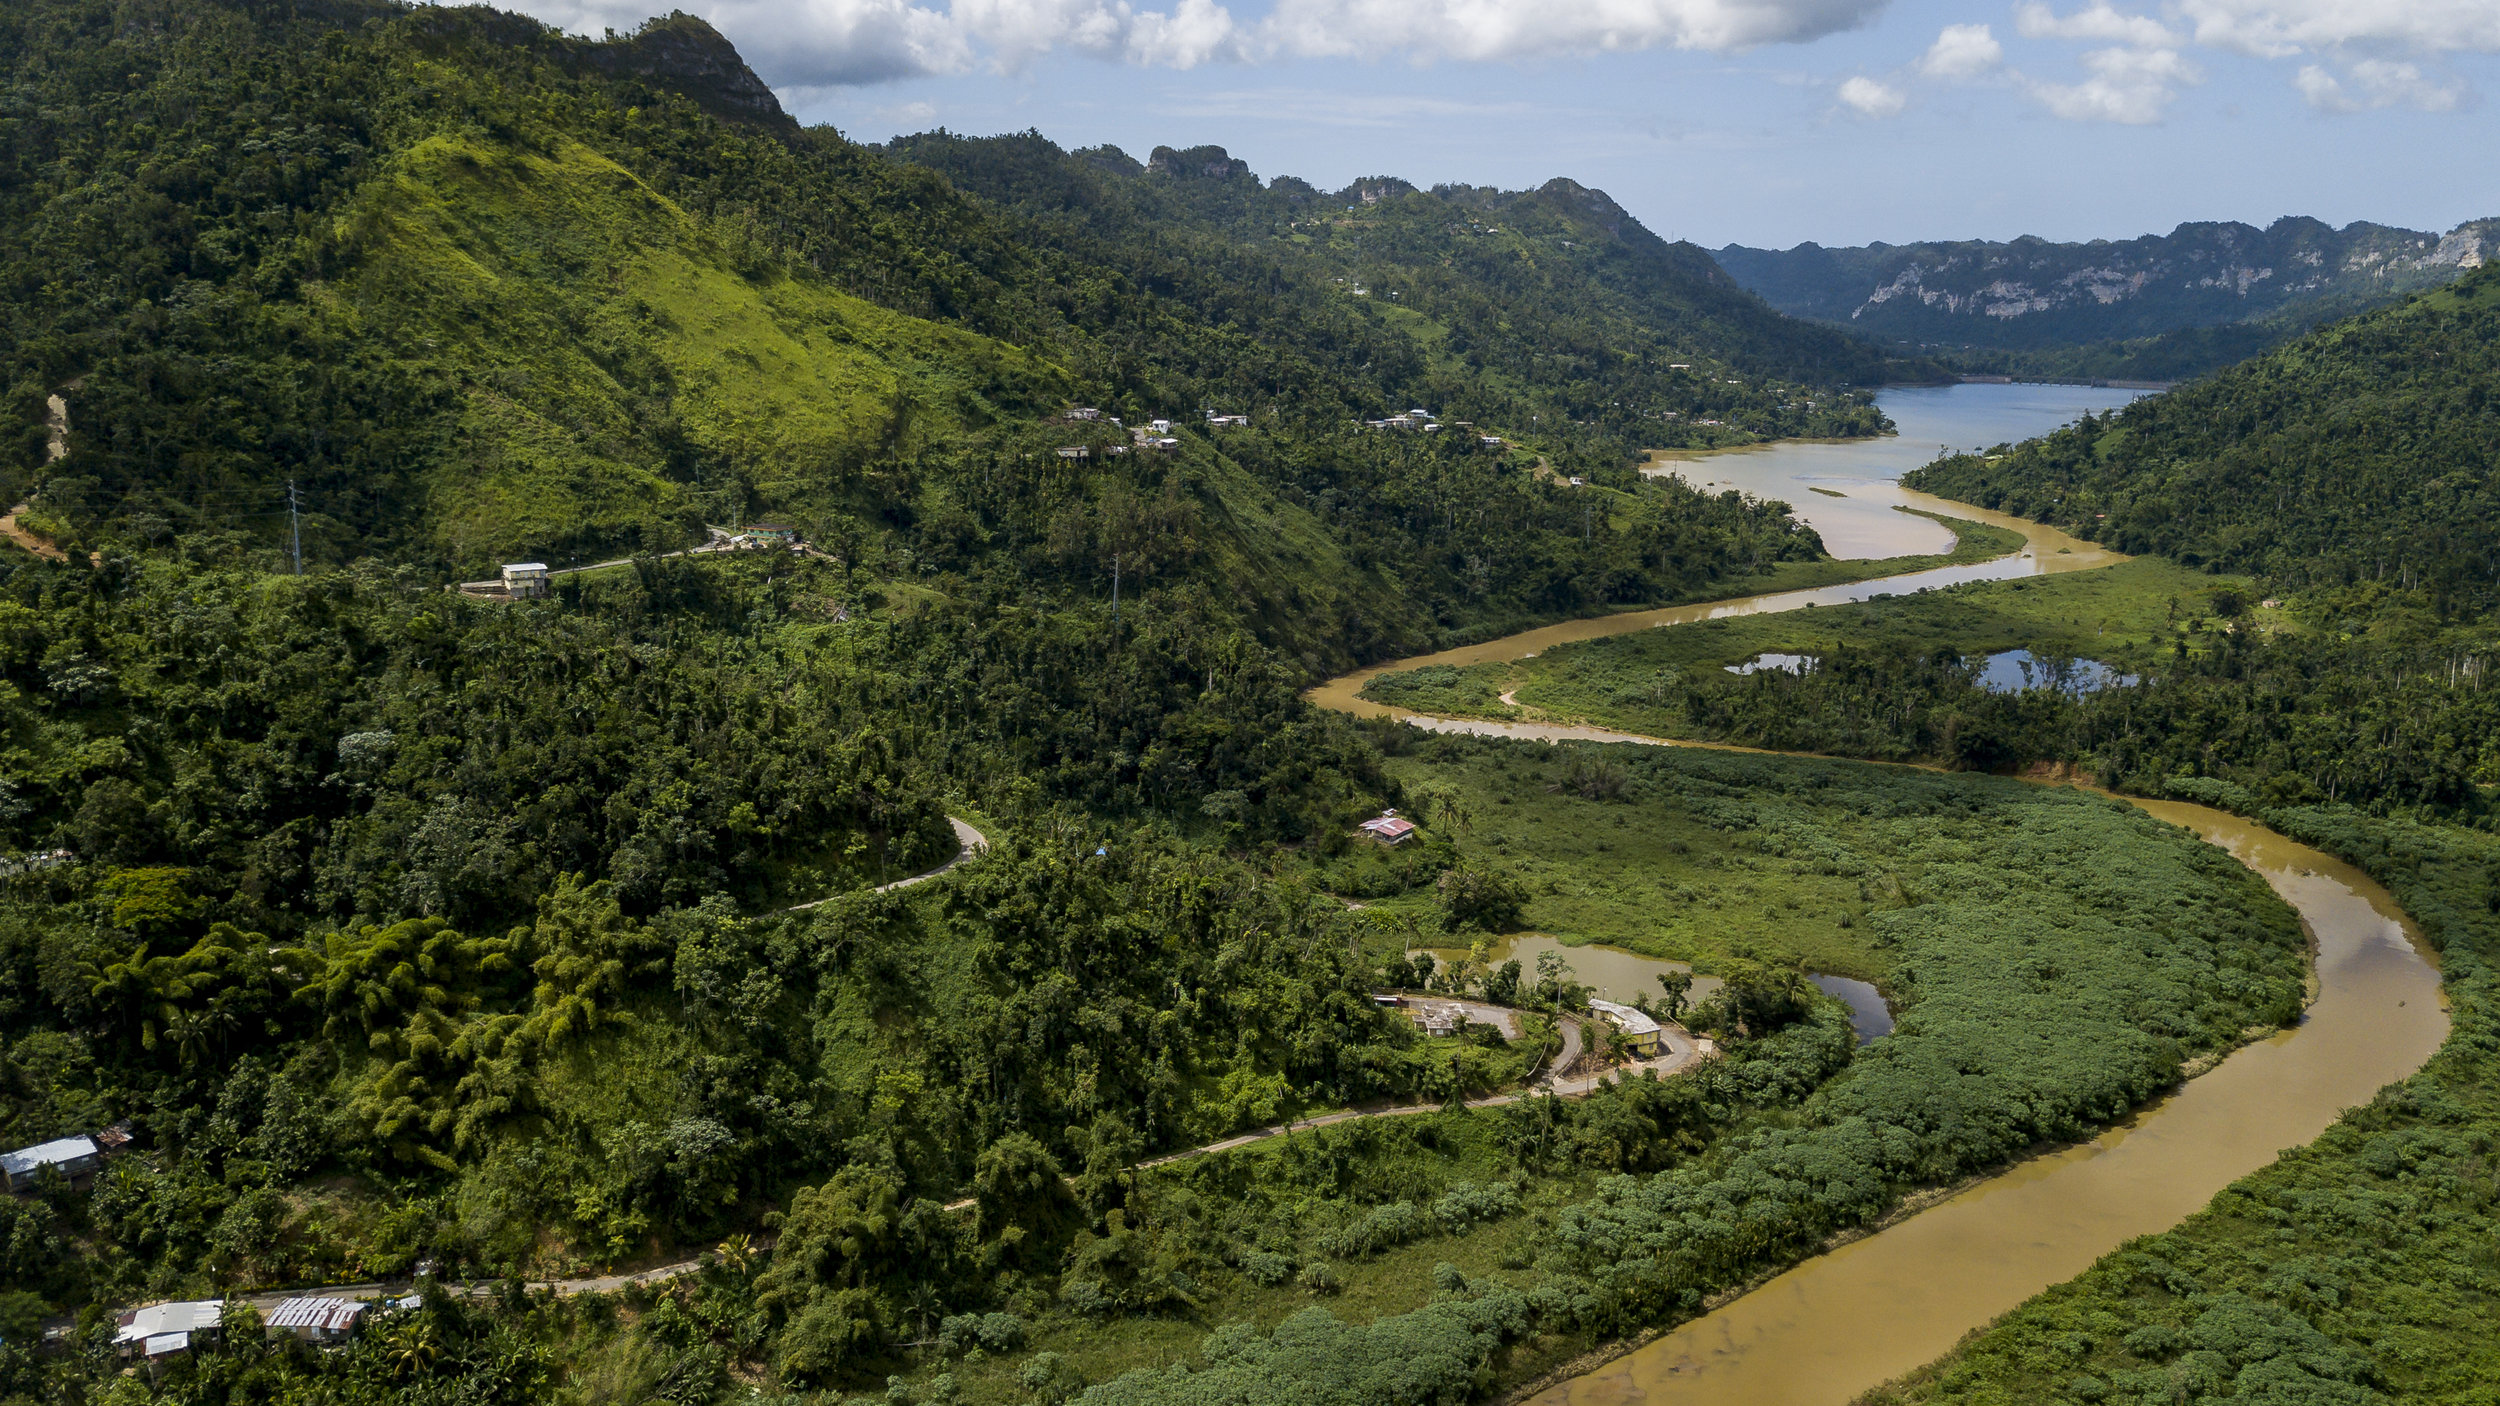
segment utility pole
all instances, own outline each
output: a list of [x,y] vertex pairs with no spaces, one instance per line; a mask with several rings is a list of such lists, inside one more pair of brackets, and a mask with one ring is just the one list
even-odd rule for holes
[[288,504],[293,552],[294,574],[300,576],[302,572],[302,562],[299,508],[296,482],[290,479],[288,486]]

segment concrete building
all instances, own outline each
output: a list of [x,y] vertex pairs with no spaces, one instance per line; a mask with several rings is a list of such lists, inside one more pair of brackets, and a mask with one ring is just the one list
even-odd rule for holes
[[1616,1028],[1626,1049],[1638,1059],[1654,1058],[1665,1052],[1663,1027],[1655,1019],[1633,1007],[1592,998],[1588,1004],[1593,1012],[1606,1020]]
[[549,592],[549,568],[543,562],[505,564],[501,569],[501,577],[506,596],[512,600],[545,598]]

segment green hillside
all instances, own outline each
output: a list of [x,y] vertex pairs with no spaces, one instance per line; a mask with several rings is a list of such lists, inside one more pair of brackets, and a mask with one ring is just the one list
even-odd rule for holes
[[[1540,416],[1603,431],[1623,445],[1710,445],[1783,435],[1866,434],[1881,423],[1862,396],[1833,396],[1828,387],[1936,377],[1933,364],[1887,358],[1845,335],[1781,316],[1736,285],[1697,247],[1660,240],[1603,193],[1559,177],[1532,192],[1446,185],[1423,191],[1398,178],[1370,177],[1332,194],[1289,175],[1262,181],[1221,147],[1157,148],[1143,165],[1115,147],[1066,152],[1035,133],[973,140],[942,132],[900,138],[885,149],[892,157],[943,171],[955,185],[1027,220],[1036,242],[1078,250],[1202,314],[1339,369],[1396,367],[1382,388],[1420,395],[1449,414],[1525,427]],[[1244,298],[1245,287],[1275,290],[1265,299]]]
[[[0,552],[0,1150],[126,1126],[92,1184],[44,1173],[0,1196],[0,1406],[528,1406],[580,1402],[796,1406],[1485,1401],[1705,1305],[1940,1188],[2107,1127],[2299,1006],[2301,928],[2257,874],[2115,799],[1969,771],[2072,762],[2116,790],[2204,796],[2377,856],[2448,946],[2460,1018],[2441,1078],[2484,1077],[2480,904],[2494,910],[2495,722],[2481,439],[2491,277],[2296,345],[2210,386],[1931,474],[2179,558],[1622,636],[1510,666],[1384,678],[1412,701],[1569,710],[1730,741],[1949,763],[1937,768],[1425,734],[1315,706],[1305,690],[1341,669],[1574,617],[1937,565],[1834,561],[1780,506],[1638,475],[1640,448],[1880,431],[1871,386],[1936,371],[1781,315],[1596,192],[1263,181],[1218,148],[1124,153],[928,133],[876,150],[794,122],[716,32],[681,14],[595,41],[497,11],[352,0],[17,0],[0,20],[0,507],[25,504]],[[2481,1273],[2490,1100],[2423,1096],[2319,1155],[2462,1208],[2448,1230],[2341,1282],[2392,1304],[2407,1274]],[[333,1352],[263,1335],[241,1298],[222,1338],[141,1367],[112,1344],[126,1306],[384,1281],[422,1290]],[[1520,1096],[1567,1044],[1620,1053],[1593,984],[1710,1035],[1718,1054],[1563,1098]],[[1976,654],[2018,646],[2141,675],[2091,694],[1986,692]],[[506,559],[615,556],[517,602],[445,589]],[[812,549],[672,555],[707,524],[792,523]],[[1813,971],[1880,981],[1900,1020],[1868,1046]],[[1381,988],[1502,1005],[1435,1039]],[[2062,1354],[2138,1374],[2202,1359],[2155,1338]],[[1831,667],[1734,675],[1722,666],[1786,647]],[[1529,924],[1628,950],[1531,953]],[[1395,806],[1421,829],[1377,846],[1356,827]],[[1998,556],[2014,533],[1969,529],[1951,561]],[[2294,1295],[2270,1279],[2232,1267],[2216,1291]],[[2360,1362],[2368,1322],[2318,1320]],[[1440,430],[1365,424],[1422,406]]]
[[[1333,535],[1308,517],[1319,494],[1406,539],[1334,544],[1384,575],[1328,564],[1338,594],[1397,598],[1407,632],[1453,625],[1456,574],[1406,601],[1414,582],[1470,555],[1418,537],[1377,464],[1448,458],[1366,438],[1355,422],[1420,405],[1519,446],[1485,455],[1503,494],[1536,496],[1534,468],[1612,480],[1663,519],[1699,526],[1722,510],[1642,490],[1627,468],[1648,445],[1880,430],[1860,383],[1898,369],[1842,338],[1772,314],[1693,251],[1665,245],[1577,186],[1466,201],[1521,228],[1444,269],[1444,231],[1409,246],[1439,197],[1391,198],[1371,240],[1413,287],[1354,299],[1328,257],[1294,258],[1262,221],[1311,200],[1247,187],[1256,212],[1226,212],[1216,183],[1112,172],[1047,149],[1042,165],[1123,193],[1082,235],[985,182],[967,152],[1035,152],[1032,142],[909,144],[946,173],[794,126],[717,34],[682,16],[609,41],[570,40],[516,16],[371,3],[106,7],[87,0],[39,0],[0,17],[0,48],[15,72],[0,174],[0,373],[12,426],[0,488],[63,545],[267,551],[280,541],[286,485],[299,490],[308,559],[335,562],[378,551],[466,575],[521,554],[562,562],[701,541],[703,523],[788,516],[819,538],[960,556],[961,532],[931,542],[918,529],[969,512],[985,540],[1012,530],[957,479],[1069,444],[1054,412],[1080,402],[1129,420],[1253,414],[1241,451],[1187,434],[1193,492],[1211,522],[1266,520],[1306,545]],[[1625,584],[1626,554],[1563,570],[1487,541],[1471,594],[1530,601],[1642,599],[1691,579]],[[1085,489],[1160,495],[1165,474],[1093,460]],[[46,401],[67,403],[66,457],[51,460]],[[1750,541],[1698,578],[1765,553]],[[1743,532],[1782,536],[1774,513]]]
[[2425,587],[2441,605],[2486,605],[2500,596],[2500,461],[2494,458],[2500,413],[2489,392],[2500,367],[2500,273],[2487,268],[2448,288],[2326,328],[2220,375],[2006,451],[1946,458],[1905,480],[1927,491],[2052,522],[2130,553],[2156,553],[2217,570],[2257,572],[2293,590],[2379,582],[2404,591]]
[[[318,560],[391,549],[470,569],[520,551],[564,555],[698,538],[702,520],[739,517],[755,484],[801,481],[834,493],[866,466],[1059,405],[1071,381],[1064,369],[980,335],[892,310],[939,301],[970,267],[920,241],[962,211],[777,242],[746,200],[778,171],[800,196],[847,188],[810,208],[811,221],[857,227],[859,211],[911,204],[925,187],[770,121],[727,121],[663,80],[671,53],[745,70],[710,31],[682,19],[603,49],[482,11],[413,11],[385,5],[141,7],[144,25],[92,4],[34,3],[0,16],[0,48],[17,70],[0,201],[0,280],[10,311],[1,357],[17,424],[1,485],[83,540],[143,545],[225,529],[264,542],[284,482],[297,482],[311,510],[308,551]],[[57,391],[68,401],[68,456],[47,463],[44,398]],[[888,307],[844,291],[877,267]]]
[[539,151],[439,135],[415,144],[366,182],[339,216],[356,247],[349,273],[306,292],[317,338],[423,350],[421,365],[457,370],[460,383],[443,453],[421,483],[424,535],[456,561],[479,561],[500,551],[625,535],[645,523],[735,515],[714,481],[681,465],[733,466],[760,491],[839,484],[843,468],[885,456],[910,457],[1013,411],[1029,414],[1066,394],[1068,375],[1040,359],[972,333],[895,313],[779,268],[738,268],[733,233],[687,213],[615,162],[578,143],[556,138]]

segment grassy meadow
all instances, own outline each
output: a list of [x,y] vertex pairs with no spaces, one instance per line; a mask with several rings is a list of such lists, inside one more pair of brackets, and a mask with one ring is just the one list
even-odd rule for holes
[[2181,652],[2209,652],[2233,629],[2270,633],[2293,628],[2285,614],[2253,600],[2248,580],[2195,571],[2158,559],[2137,559],[2104,569],[1957,586],[1845,605],[1725,619],[1577,642],[1543,652],[1537,658],[1456,668],[1443,666],[1383,675],[1367,686],[1364,696],[1414,710],[1460,716],[1580,722],[1665,737],[1706,738],[1717,734],[1694,721],[1691,696],[1733,694],[1749,681],[1727,670],[1769,653],[1825,658],[1843,653],[1966,659],[2019,648],[2050,658],[2095,659],[2127,671],[2154,672]]
[[[1012,1301],[1028,1336],[1018,1353],[927,1352],[905,1379],[924,1398],[942,1373],[968,1403],[1028,1401],[1038,1381],[1101,1386],[1122,1402],[1196,1401],[1204,1373],[1252,1373],[1241,1390],[1286,1394],[1311,1381],[1363,1380],[1423,1360],[1482,1385],[1525,1382],[1618,1333],[1691,1315],[1710,1294],[1813,1251],[1833,1232],[1879,1218],[1906,1192],[1992,1167],[2039,1144],[2083,1136],[2173,1084],[2186,1060],[2297,1013],[2304,949],[2296,919],[2257,879],[2221,853],[2121,802],[1991,776],[1701,751],[1419,736],[1390,766],[1426,833],[1395,852],[1360,849],[1300,874],[1312,886],[1360,890],[1377,952],[1437,933],[1443,915],[1428,876],[1449,865],[1502,872],[1524,885],[1529,926],[1710,965],[1802,963],[1879,980],[1901,1010],[1897,1033],[1858,1052],[1836,1005],[1825,1003],[1697,1073],[1570,1100],[1343,1124],[1145,1171],[1106,1230],[1074,1238],[1051,1296],[1035,1274]],[[1145,1313],[1094,1310],[1088,1275],[1186,1284]],[[1625,1235],[1670,1248],[1630,1266],[1612,1263]],[[1848,1175],[1799,1182],[1795,1165],[1850,1167]],[[1500,1320],[1453,1322],[1460,1304]]]

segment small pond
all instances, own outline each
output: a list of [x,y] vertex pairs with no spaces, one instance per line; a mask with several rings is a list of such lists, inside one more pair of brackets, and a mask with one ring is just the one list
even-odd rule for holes
[[2040,658],[2024,648],[1985,656],[1976,682],[1990,692],[2013,693],[2048,688],[2079,696],[2112,687],[2128,687],[2140,682],[2139,676],[2121,673],[2110,665],[2091,659],[2055,660]]
[[1893,1017],[1884,998],[1874,985],[1860,980],[1821,973],[1808,973],[1812,983],[1826,994],[1837,997],[1850,1007],[1852,1025],[1861,1046],[1890,1033],[1894,1024]]
[[[1594,944],[1566,945],[1542,933],[1524,933],[1494,939],[1488,946],[1487,961],[1494,966],[1516,959],[1532,980],[1539,953],[1557,951],[1570,970],[1572,979],[1586,986],[1598,997],[1628,1004],[1637,993],[1658,1001],[1664,993],[1656,978],[1662,973],[1691,971],[1688,963],[1644,956],[1624,949]],[[1698,1001],[1718,989],[1722,982],[1716,977],[1696,976],[1687,1000]],[[1428,948],[1445,964],[1466,960],[1467,948]]]

